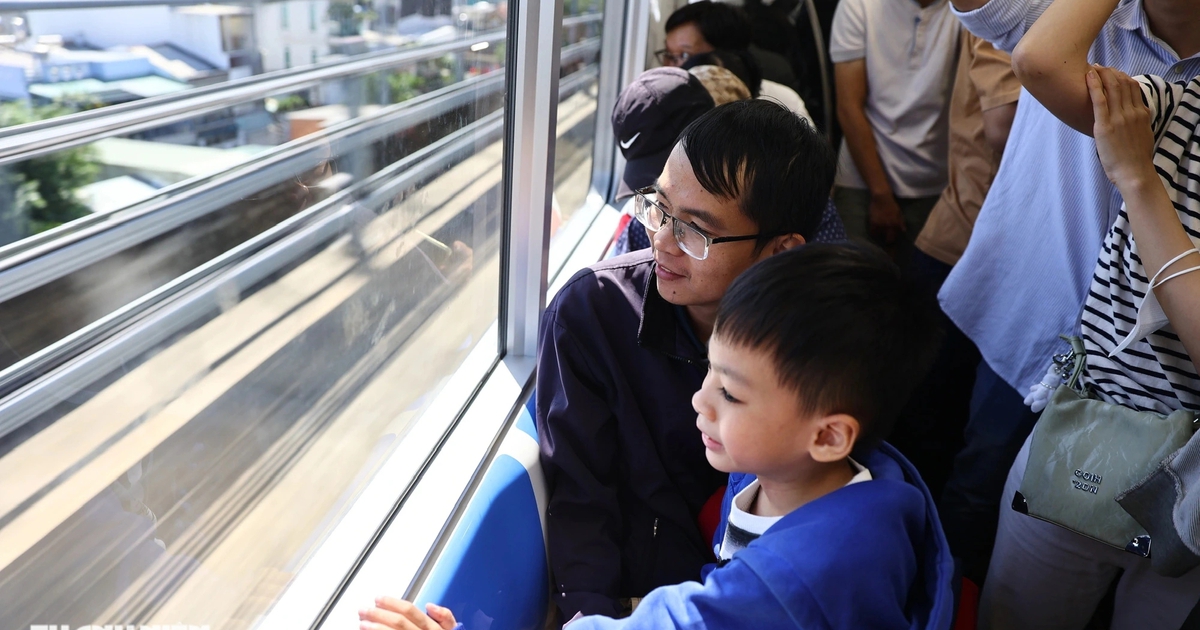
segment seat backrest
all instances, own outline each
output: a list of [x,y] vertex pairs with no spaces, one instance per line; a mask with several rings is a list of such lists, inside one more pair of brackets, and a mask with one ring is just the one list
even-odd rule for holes
[[538,630],[543,628],[548,604],[549,579],[544,534],[544,482],[539,464],[536,431],[530,401],[503,439],[499,452],[490,465],[416,599],[419,606],[433,602],[450,608],[467,630]]

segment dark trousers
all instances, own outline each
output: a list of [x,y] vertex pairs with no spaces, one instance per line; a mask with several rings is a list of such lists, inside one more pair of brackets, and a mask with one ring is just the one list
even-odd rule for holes
[[[890,440],[917,468],[939,505],[940,516],[952,553],[961,562],[962,574],[981,585],[986,574],[997,529],[1000,499],[1007,473],[1037,417],[1023,402],[1023,396],[996,375],[982,359],[975,345],[942,314],[943,340],[937,359],[900,414]],[[915,248],[906,272],[926,291],[935,295],[952,268]]]
[[[955,456],[963,447],[963,432],[968,419],[971,394],[980,357],[975,345],[943,314],[939,313],[944,335],[938,355],[923,382],[918,385],[898,417],[889,441],[909,459],[919,471],[935,500],[939,499],[952,471]],[[953,268],[915,248],[906,271],[924,293],[934,297]]]
[[1023,404],[1023,396],[1011,387],[984,362],[980,360],[970,403],[970,415],[964,434],[965,445],[955,458],[952,472],[943,492],[939,506],[940,516],[952,553],[962,562],[962,575],[981,585],[987,572],[996,535],[1002,493],[1009,470],[1039,416]]

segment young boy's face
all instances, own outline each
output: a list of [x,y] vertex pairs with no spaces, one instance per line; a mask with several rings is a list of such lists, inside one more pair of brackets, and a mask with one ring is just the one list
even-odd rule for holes
[[723,342],[719,336],[713,336],[709,345],[710,368],[701,388],[693,397],[693,405],[698,414],[697,421],[710,465],[723,472],[743,472],[782,481],[797,475],[811,463],[809,447],[819,426],[801,408],[797,394],[781,385],[772,358],[765,352]]
[[[770,246],[756,253],[754,240],[710,244],[707,259],[697,260],[681,250],[673,234],[670,220],[650,237],[656,263],[657,287],[660,295],[670,303],[681,306],[715,306],[736,277],[756,262],[774,252]],[[681,221],[692,225],[711,237],[752,235],[758,233],[758,225],[741,211],[737,200],[720,198],[706,191],[696,179],[688,158],[681,145],[675,146],[656,184],[657,202],[668,213]]]

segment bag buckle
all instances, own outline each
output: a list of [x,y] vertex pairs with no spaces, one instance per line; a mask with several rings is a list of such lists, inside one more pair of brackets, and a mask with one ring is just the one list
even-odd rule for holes
[[1074,350],[1054,355],[1053,354],[1052,360],[1055,372],[1063,382],[1069,381],[1074,371],[1074,359],[1075,355]]
[[1028,502],[1020,491],[1016,491],[1011,504],[1011,508],[1015,511],[1019,513],[1028,515]]
[[1149,535],[1142,535],[1134,538],[1127,544],[1125,551],[1144,558],[1150,557],[1151,539]]

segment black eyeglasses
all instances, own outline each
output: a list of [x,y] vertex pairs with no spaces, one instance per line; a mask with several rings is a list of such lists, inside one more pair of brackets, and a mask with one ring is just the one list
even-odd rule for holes
[[635,191],[633,207],[635,216],[646,229],[652,233],[657,233],[670,219],[674,238],[682,251],[697,260],[705,260],[708,256],[710,246],[714,244],[752,240],[760,238],[761,234],[738,236],[714,237],[666,212],[656,201],[657,192],[652,186]]
[[661,65],[666,66],[678,67],[683,65],[690,57],[691,53],[684,52],[678,53],[673,53],[665,49],[655,51],[655,57]]

